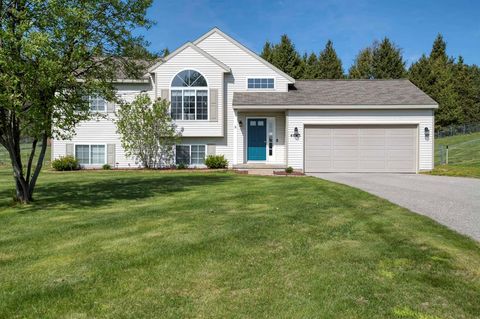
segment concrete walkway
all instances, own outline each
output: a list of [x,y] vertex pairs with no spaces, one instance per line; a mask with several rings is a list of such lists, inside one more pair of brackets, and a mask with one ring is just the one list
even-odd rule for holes
[[461,233],[480,241],[480,179],[424,175],[420,174],[394,174],[368,173],[323,173],[309,175],[355,187],[369,192],[413,211],[427,216]]

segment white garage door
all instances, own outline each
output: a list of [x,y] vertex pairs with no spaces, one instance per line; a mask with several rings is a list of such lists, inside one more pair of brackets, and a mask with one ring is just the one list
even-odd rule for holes
[[336,125],[334,126],[305,126],[305,172],[416,172],[417,144],[417,125]]

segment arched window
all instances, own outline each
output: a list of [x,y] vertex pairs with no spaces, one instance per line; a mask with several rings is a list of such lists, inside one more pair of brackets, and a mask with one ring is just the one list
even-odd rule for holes
[[171,85],[171,115],[173,120],[208,120],[208,85],[206,79],[199,72],[192,70],[184,70],[177,74],[173,79]]

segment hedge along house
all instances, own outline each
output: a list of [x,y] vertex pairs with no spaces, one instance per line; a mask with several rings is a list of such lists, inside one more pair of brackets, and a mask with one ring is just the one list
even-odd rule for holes
[[[142,79],[117,79],[118,96],[128,102],[143,91],[153,98],[169,99],[171,116],[183,131],[181,144],[176,146],[176,163],[186,163],[193,167],[202,167],[206,156],[210,154],[223,154],[234,168],[262,167],[280,169],[289,166],[304,172],[414,172],[433,169],[433,142],[434,110],[439,107],[436,102],[407,80],[295,80],[220,30],[216,27],[193,42],[188,42],[148,69]],[[72,140],[53,140],[53,159],[68,154],[75,156],[85,168],[95,168],[107,163],[119,168],[138,167],[136,160],[125,156],[114,122],[116,105],[99,98],[91,98],[92,111],[107,112],[107,118],[85,122],[79,125]]]

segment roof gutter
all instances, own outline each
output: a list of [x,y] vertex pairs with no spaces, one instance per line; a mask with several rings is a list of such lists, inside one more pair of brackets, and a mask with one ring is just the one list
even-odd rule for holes
[[234,104],[233,108],[237,110],[256,110],[260,109],[265,110],[329,110],[335,109],[348,110],[371,109],[438,109],[438,104],[432,105],[244,105]]

